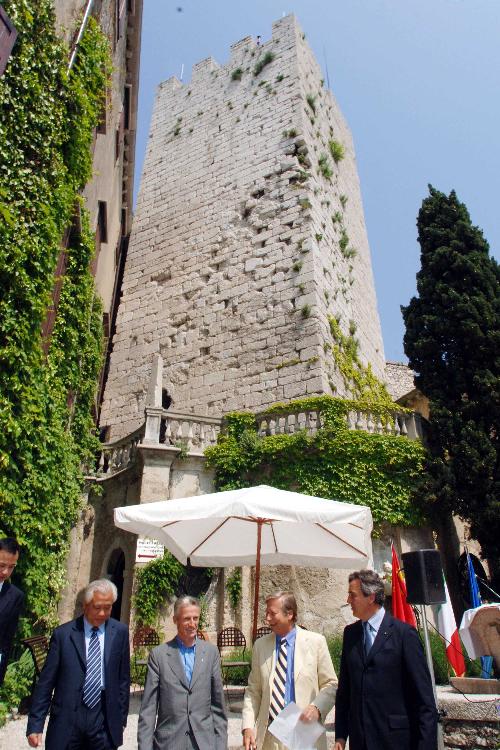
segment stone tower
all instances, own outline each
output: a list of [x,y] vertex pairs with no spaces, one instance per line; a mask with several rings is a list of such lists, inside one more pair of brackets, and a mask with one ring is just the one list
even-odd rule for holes
[[232,46],[229,62],[222,67],[209,57],[194,66],[191,83],[182,84],[174,77],[160,84],[156,99],[138,203],[129,247],[101,419],[112,440],[128,434],[142,423],[155,353],[164,358],[163,387],[173,399],[173,409],[214,417],[235,409],[260,410],[275,402],[321,393],[347,395],[344,382],[332,358],[329,316],[337,317],[344,332],[357,335],[361,359],[383,379],[384,355],[355,157],[350,132],[331,93],[325,88],[320,69],[293,15],[274,23],[272,39],[260,46],[248,36]]

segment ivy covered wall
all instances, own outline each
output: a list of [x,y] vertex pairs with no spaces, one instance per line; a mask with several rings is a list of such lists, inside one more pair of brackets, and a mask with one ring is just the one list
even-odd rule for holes
[[[82,466],[93,459],[96,443],[92,412],[97,378],[101,365],[102,315],[90,269],[95,243],[80,193],[93,174],[91,148],[105,87],[111,71],[109,44],[95,20],[90,19],[71,73],[67,72],[69,50],[55,33],[55,22],[51,0],[4,0],[3,5],[18,30],[18,38],[0,86],[0,535],[15,535],[23,547],[17,576],[28,599],[23,629],[30,632],[34,621],[40,630],[55,624],[57,600],[65,581],[65,562],[69,533],[82,502]],[[54,273],[65,233],[70,229],[66,252],[66,270],[47,357],[43,353],[41,331],[55,282]]]
[[[425,449],[421,443],[402,436],[385,435],[349,430],[345,418],[347,411],[361,408],[358,402],[326,396],[320,396],[279,404],[265,412],[269,417],[312,409],[318,410],[322,416],[323,427],[311,435],[303,431],[292,434],[280,434],[263,437],[258,436],[255,415],[247,412],[233,412],[226,416],[226,429],[219,437],[218,444],[206,451],[208,465],[214,468],[217,490],[234,489],[263,483],[308,494],[370,506],[376,528],[385,523],[407,526],[423,523],[422,515],[412,499],[415,484],[422,471]],[[369,407],[384,419],[391,419],[389,407],[380,401]]]

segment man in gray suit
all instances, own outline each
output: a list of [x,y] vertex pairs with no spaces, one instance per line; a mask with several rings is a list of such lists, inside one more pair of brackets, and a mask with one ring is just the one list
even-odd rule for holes
[[174,639],[153,649],[149,658],[147,675],[138,724],[138,750],[227,750],[227,720],[224,707],[224,698],[218,649],[212,644],[196,638],[200,614],[200,605],[196,598],[185,596],[175,602],[173,620],[177,627],[177,634]]

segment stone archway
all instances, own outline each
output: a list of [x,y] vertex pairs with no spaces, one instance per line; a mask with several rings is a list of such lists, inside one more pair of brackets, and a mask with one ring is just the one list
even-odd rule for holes
[[107,564],[106,573],[106,577],[116,585],[118,592],[118,596],[116,602],[114,603],[111,616],[120,621],[122,606],[124,580],[125,562],[125,554],[121,548],[115,548],[111,553]]

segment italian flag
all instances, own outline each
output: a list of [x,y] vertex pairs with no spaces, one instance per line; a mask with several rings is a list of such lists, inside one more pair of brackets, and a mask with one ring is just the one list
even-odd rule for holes
[[446,582],[443,576],[446,598],[446,602],[437,606],[437,618],[438,630],[444,641],[447,659],[452,670],[457,677],[463,677],[465,674],[465,665],[460,640]]

